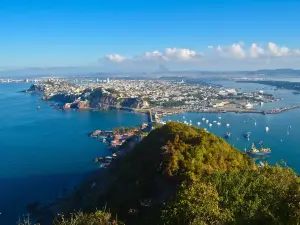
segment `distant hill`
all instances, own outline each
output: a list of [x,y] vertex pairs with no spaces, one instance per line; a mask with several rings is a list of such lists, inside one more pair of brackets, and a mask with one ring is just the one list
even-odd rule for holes
[[113,72],[106,68],[102,68],[98,66],[84,67],[44,67],[38,67],[26,68],[10,70],[4,70],[0,71],[0,77],[35,77],[48,76],[53,73],[57,76],[74,76],[105,77],[109,76],[112,77],[120,77],[124,76],[131,77],[141,77],[148,78],[160,76],[168,77],[169,76],[175,76],[198,77],[229,77],[233,75],[236,76],[241,75],[245,76],[250,75],[254,75],[263,74],[271,77],[274,76],[288,76],[300,76],[300,70],[292,69],[257,70],[251,71],[212,71],[190,70],[171,70],[160,65],[158,70],[150,71],[147,72],[143,71],[131,71],[119,69]]
[[[155,224],[186,225],[219,224],[300,224],[300,179],[291,169],[278,166],[270,166],[266,165],[262,168],[258,168],[248,156],[226,143],[223,139],[205,131],[205,130],[174,122],[170,122],[165,125],[154,130],[137,145],[129,154],[122,158],[118,158],[107,171],[109,175],[102,177],[95,177],[76,191],[68,201],[64,202],[64,212],[71,212],[75,209],[87,212],[93,212],[96,208],[100,209],[104,207],[108,211],[129,225],[151,225]],[[103,183],[98,184],[101,179]],[[56,223],[60,225],[67,223]],[[102,225],[109,223],[98,223]],[[83,224],[93,224],[88,222]]]

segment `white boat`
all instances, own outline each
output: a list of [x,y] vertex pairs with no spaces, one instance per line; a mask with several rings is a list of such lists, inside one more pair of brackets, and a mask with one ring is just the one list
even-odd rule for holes
[[222,124],[219,122],[216,124],[219,126]]
[[218,121],[213,121],[213,123],[216,123]]
[[209,122],[209,120],[206,120],[207,125]]
[[228,123],[225,125],[228,127],[231,125]]
[[269,127],[267,125],[265,129],[266,131],[267,133],[269,131]]
[[221,117],[218,117],[219,120],[221,120]]
[[199,126],[202,124],[199,122],[196,124]]
[[184,116],[181,118],[185,119],[185,116]]
[[212,127],[212,124],[210,122],[209,127]]
[[255,121],[254,125],[256,126],[257,124]]
[[205,118],[202,118],[203,121],[205,121]]

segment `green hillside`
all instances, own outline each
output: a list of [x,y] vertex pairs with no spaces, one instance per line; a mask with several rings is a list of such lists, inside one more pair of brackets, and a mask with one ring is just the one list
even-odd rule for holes
[[[88,190],[90,184],[81,187],[64,206],[66,211],[78,209],[91,213],[97,209],[104,208],[109,211],[114,218],[118,218],[126,224],[150,225],[159,224],[189,225],[212,224],[300,224],[300,179],[291,169],[278,166],[267,166],[258,169],[251,158],[231,146],[222,139],[201,129],[174,122],[170,122],[160,128],[155,129],[145,138],[128,154],[124,157],[117,159],[104,177],[105,183],[98,187]],[[86,222],[86,224],[102,224]]]

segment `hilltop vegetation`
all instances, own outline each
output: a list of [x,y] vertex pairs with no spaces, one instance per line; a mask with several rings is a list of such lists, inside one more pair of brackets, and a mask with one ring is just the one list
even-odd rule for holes
[[[300,224],[300,179],[291,169],[279,166],[266,166],[259,169],[248,156],[226,143],[223,139],[201,129],[174,122],[170,122],[163,126],[154,130],[146,137],[125,157],[117,159],[108,171],[110,179],[106,187],[102,185],[92,188],[87,184],[88,189],[79,189],[65,205],[65,211],[70,212],[75,209],[90,213],[97,209],[105,207],[110,210],[111,214],[122,220],[125,224],[142,225],[165,224],[174,225],[231,224]],[[90,223],[87,219],[87,223],[73,223],[76,224],[108,224],[106,223]]]

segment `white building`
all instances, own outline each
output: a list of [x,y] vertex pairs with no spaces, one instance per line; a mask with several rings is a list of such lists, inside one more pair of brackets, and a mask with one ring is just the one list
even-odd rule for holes
[[253,105],[252,104],[248,102],[244,107],[247,109],[252,109],[253,107]]
[[237,95],[237,91],[234,89],[226,89],[225,91],[230,95]]
[[229,104],[229,101],[221,101],[217,100],[212,102],[212,107],[216,108],[226,106],[224,105]]

